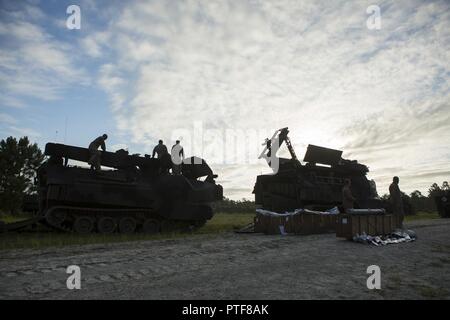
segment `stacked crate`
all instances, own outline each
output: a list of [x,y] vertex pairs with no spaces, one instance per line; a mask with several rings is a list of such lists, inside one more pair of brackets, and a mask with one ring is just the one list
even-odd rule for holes
[[302,235],[326,233],[331,233],[335,232],[336,220],[337,215],[306,213],[302,213],[291,215],[270,215],[257,213],[254,219],[254,231],[259,233],[272,234],[280,234],[280,226],[283,226],[286,233]]
[[400,227],[400,223],[396,216],[392,215],[359,215],[339,214],[336,227],[336,236],[348,239],[352,239],[355,235],[359,234],[360,235],[364,233],[373,236],[390,234],[396,229]]

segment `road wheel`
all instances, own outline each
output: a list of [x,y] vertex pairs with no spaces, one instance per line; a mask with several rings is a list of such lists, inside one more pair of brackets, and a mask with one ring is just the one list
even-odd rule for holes
[[161,232],[164,233],[168,233],[176,231],[176,223],[174,221],[168,220],[163,220],[161,223]]
[[84,216],[80,217],[77,217],[75,220],[73,227],[76,232],[82,234],[86,234],[91,233],[94,227],[94,223],[92,218]]
[[64,221],[65,221],[66,217],[66,212],[62,210],[52,210],[46,215],[46,219],[49,224],[55,226],[61,226]]
[[206,224],[207,220],[196,220],[194,223],[195,229],[198,229],[202,227]]
[[196,228],[193,222],[189,221],[185,221],[187,222],[180,222],[178,227],[179,231],[185,233],[189,233],[195,231]]
[[135,231],[136,227],[136,221],[134,218],[130,217],[123,217],[125,218],[121,218],[119,222],[119,229],[120,233],[126,233],[124,234],[132,233]]
[[99,232],[103,234],[110,234],[114,232],[116,227],[116,224],[113,218],[109,217],[101,217],[98,221],[97,225],[98,229]]
[[155,234],[159,232],[159,230],[160,226],[158,221],[154,219],[148,219],[144,221],[143,226],[143,232],[149,234]]

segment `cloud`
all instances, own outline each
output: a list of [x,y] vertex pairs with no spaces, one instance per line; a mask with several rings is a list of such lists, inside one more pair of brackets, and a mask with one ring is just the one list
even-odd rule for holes
[[[22,127],[17,125],[14,119],[11,123],[5,122],[8,125],[2,125],[2,127],[0,127],[0,131],[2,135],[7,136],[17,136],[21,137],[25,136],[29,137],[31,141],[34,141],[41,136],[41,134],[33,129],[31,128]],[[4,120],[3,117],[0,117],[0,120]]]
[[94,32],[85,37],[80,40],[81,46],[86,54],[91,57],[95,58],[99,58],[104,57],[105,49],[106,51],[108,46],[108,42],[112,36],[106,32]]
[[111,152],[113,152],[117,151],[121,149],[128,150],[128,146],[125,144],[117,144],[113,145],[109,148]]
[[23,102],[20,100],[14,97],[6,95],[0,97],[0,105],[9,107],[18,108],[22,108],[25,106]]
[[5,136],[28,136],[32,141],[41,136],[40,133],[31,128],[24,127],[20,120],[15,117],[5,113],[0,113],[0,133]]
[[17,123],[16,119],[15,119],[11,116],[7,114],[4,114],[0,113],[0,122],[8,124],[13,124]]
[[42,10],[35,6],[24,4],[21,10],[12,11],[2,10],[2,20],[0,24],[0,42],[2,46],[0,50],[0,82],[2,86],[2,92],[8,92],[10,101],[19,99],[23,97],[31,97],[43,100],[54,100],[62,97],[63,92],[72,84],[85,85],[89,83],[88,78],[84,70],[76,65],[76,57],[70,53],[75,49],[68,43],[58,40],[45,29],[44,24],[51,19],[46,17]]

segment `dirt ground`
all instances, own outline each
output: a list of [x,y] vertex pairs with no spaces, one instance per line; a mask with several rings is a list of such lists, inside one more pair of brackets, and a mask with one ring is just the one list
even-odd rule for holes
[[[101,245],[72,246],[37,250],[26,249],[10,251],[0,251],[0,299],[326,299],[450,299],[450,220],[429,220],[410,223],[406,226],[416,231],[418,238],[416,242],[376,247],[336,239],[333,234],[304,236],[269,236],[258,234],[237,234],[233,233],[193,236],[180,239],[135,242]],[[81,269],[81,290],[69,290],[66,286],[66,268],[70,265],[78,265]],[[378,265],[381,269],[381,290],[369,290],[365,284],[368,276],[366,272],[368,265]]]

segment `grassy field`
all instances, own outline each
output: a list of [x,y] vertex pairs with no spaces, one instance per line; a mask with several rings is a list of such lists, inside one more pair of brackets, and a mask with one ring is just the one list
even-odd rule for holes
[[0,220],[6,223],[10,223],[19,221],[24,220],[30,218],[30,216],[22,214],[16,215],[9,215],[4,214],[0,215]]
[[405,217],[404,221],[407,222],[419,220],[440,219],[438,218],[440,218],[437,212],[431,212],[433,213],[425,212],[419,212],[414,215],[409,216],[405,216]]
[[[55,246],[78,245],[101,243],[107,243],[146,240],[167,239],[184,237],[201,234],[214,234],[236,230],[252,222],[254,215],[253,213],[216,213],[213,217],[206,225],[192,233],[174,233],[159,235],[133,234],[127,235],[120,234],[104,235],[96,234],[82,235],[71,233],[66,233],[51,231],[41,228],[35,231],[31,231],[15,232],[0,234],[0,250],[22,248],[41,248]],[[9,216],[4,216],[0,219],[8,223],[26,219],[26,216],[13,217]]]

